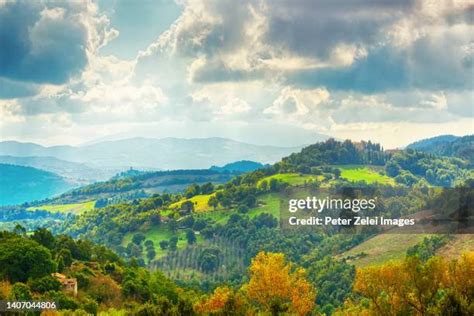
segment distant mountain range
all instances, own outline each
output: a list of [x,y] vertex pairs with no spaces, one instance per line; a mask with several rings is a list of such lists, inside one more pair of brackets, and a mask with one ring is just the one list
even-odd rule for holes
[[223,138],[184,139],[172,138],[154,139],[150,138],[133,138],[113,141],[107,141],[81,146],[71,146],[67,145],[47,147],[32,143],[22,143],[14,141],[8,141],[0,142],[0,155],[18,157],[35,157],[37,164],[47,165],[46,161],[39,163],[37,157],[47,157],[75,163],[84,164],[91,169],[110,170],[122,170],[132,167],[138,169],[171,170],[182,169],[205,169],[215,165],[223,165],[230,162],[244,160],[257,161],[263,163],[273,163],[293,152],[300,150],[302,146],[292,147],[285,147],[254,145]]
[[426,139],[415,142],[406,147],[409,148],[430,153],[441,156],[449,156],[461,158],[469,161],[474,166],[474,135],[459,136],[447,135],[442,135],[435,137]]
[[35,168],[5,164],[0,164],[0,205],[10,205],[19,204],[35,200],[39,200],[61,193],[72,188],[75,184],[67,181],[63,178],[53,173],[41,170]]

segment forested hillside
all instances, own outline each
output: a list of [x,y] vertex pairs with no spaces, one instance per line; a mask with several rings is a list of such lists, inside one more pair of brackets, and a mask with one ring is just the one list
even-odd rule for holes
[[209,182],[218,184],[226,182],[240,172],[219,171],[207,169],[180,170],[149,172],[140,172],[136,171],[123,173],[107,181],[95,183],[72,190],[50,201],[43,201],[43,203],[49,203],[60,204],[76,202],[82,202],[94,200],[101,200],[101,206],[120,201],[146,197],[156,193],[176,193],[182,191],[192,184],[204,184]]
[[474,166],[474,135],[469,135],[461,137],[456,137],[449,135],[447,135],[420,141],[409,145],[408,147],[416,150],[425,152],[433,154],[440,156],[448,156],[461,158],[470,162],[470,166]]
[[36,200],[41,200],[66,191],[74,186],[75,184],[67,181],[63,178],[53,173],[34,168],[7,164],[0,164],[0,205],[14,205]]
[[95,169],[84,164],[71,162],[62,160],[52,157],[26,157],[4,156],[0,156],[0,163],[31,167],[54,173],[60,176],[80,183],[81,185],[85,185],[95,181],[102,181],[109,178],[114,174],[114,170]]
[[217,166],[213,166],[209,169],[223,172],[221,171],[236,172],[250,172],[263,167],[264,165],[258,162],[251,161],[245,160],[241,160],[243,161],[238,161],[230,163],[227,164],[221,167]]

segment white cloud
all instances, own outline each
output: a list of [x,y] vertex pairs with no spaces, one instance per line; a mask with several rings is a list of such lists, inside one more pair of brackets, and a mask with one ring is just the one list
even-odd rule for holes
[[80,75],[87,65],[90,58],[97,54],[98,49],[117,36],[117,31],[109,27],[109,21],[105,15],[99,13],[96,5],[90,1],[58,2],[39,1],[35,2],[19,1],[9,1],[0,7],[0,36],[2,40],[2,50],[0,50],[0,76],[13,80],[40,83],[64,84],[72,78]]
[[[32,14],[25,24],[11,25],[11,29],[24,30],[31,39],[31,47],[25,50],[29,55],[59,52],[68,66],[58,73],[54,80],[41,77],[7,79],[16,90],[7,97],[23,97],[0,105],[1,114],[8,118],[11,133],[30,129],[51,138],[55,130],[74,133],[78,139],[82,130],[88,130],[87,135],[111,133],[116,129],[131,131],[143,125],[158,133],[167,125],[169,135],[179,134],[175,127],[185,125],[181,130],[192,136],[207,128],[214,133],[220,128],[252,130],[268,140],[272,135],[272,124],[342,135],[366,135],[370,132],[377,138],[377,127],[382,127],[381,136],[389,138],[387,127],[421,125],[420,129],[436,124],[447,126],[473,116],[472,71],[474,56],[473,25],[466,14],[472,11],[469,1],[339,1],[287,1],[247,0],[243,2],[184,0],[182,14],[169,29],[162,34],[133,60],[122,60],[112,55],[102,57],[100,49],[118,35],[110,26],[108,18],[90,1],[63,3],[40,2],[38,6],[20,1]],[[32,90],[15,83],[20,79],[39,81]],[[40,59],[43,69],[55,74],[55,69],[48,69],[50,59]],[[40,118],[49,125],[40,129]],[[0,5],[0,11],[10,3]]]
[[296,89],[292,87],[285,87],[271,105],[264,110],[264,114],[268,114],[283,117],[291,117],[296,120],[300,120],[309,115],[312,116],[316,113],[318,113],[318,105],[328,100],[330,96],[329,92],[325,89],[316,89],[306,90]]

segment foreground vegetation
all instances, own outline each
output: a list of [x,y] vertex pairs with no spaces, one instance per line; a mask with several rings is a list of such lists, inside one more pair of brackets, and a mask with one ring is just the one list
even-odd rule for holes
[[[76,315],[100,313],[115,315],[125,312],[135,315],[241,315],[273,314],[304,315],[323,313],[333,313],[337,315],[392,315],[399,314],[442,315],[471,315],[474,311],[474,279],[467,277],[474,274],[474,252],[465,253],[456,259],[449,261],[441,257],[425,255],[427,242],[412,250],[409,256],[401,261],[391,261],[382,265],[356,269],[347,268],[329,258],[319,267],[312,265],[305,269],[293,263],[282,253],[260,252],[251,260],[245,283],[233,286],[219,286],[209,295],[198,289],[179,286],[158,271],[152,272],[138,266],[135,260],[126,263],[110,250],[83,240],[75,241],[64,235],[54,236],[47,230],[41,228],[28,237],[20,226],[13,232],[0,232],[0,300],[45,300],[57,302],[62,313],[73,310]],[[336,292],[347,290],[345,302],[335,309],[332,305],[320,306],[317,297],[327,295],[327,282],[336,282]],[[58,274],[77,284],[77,292],[65,287]],[[347,281],[347,288],[342,286]]]

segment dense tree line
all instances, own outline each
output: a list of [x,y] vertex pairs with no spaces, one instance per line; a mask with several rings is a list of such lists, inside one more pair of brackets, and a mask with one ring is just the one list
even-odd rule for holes
[[311,145],[302,149],[300,153],[295,153],[285,158],[283,158],[281,162],[277,164],[279,171],[290,172],[288,171],[299,172],[303,172],[308,173],[312,167],[331,164],[335,165],[356,164],[361,164],[384,165],[390,155],[385,153],[380,145],[369,142],[354,143],[348,140],[341,142],[330,138],[329,140]]
[[447,187],[454,187],[455,181],[469,177],[472,173],[469,169],[468,162],[458,158],[439,157],[426,153],[417,151],[410,149],[399,152],[393,155],[386,165],[386,171],[389,176],[395,177],[397,182],[411,186],[423,179],[433,185]]
[[81,195],[105,193],[115,193],[128,191],[161,185],[160,186],[199,183],[207,182],[210,180],[217,182],[224,182],[228,180],[235,174],[227,171],[220,172],[218,171],[206,169],[200,170],[178,170],[151,172],[142,173],[138,175],[122,177],[124,176],[113,178],[108,181],[96,183],[73,190],[64,195]]
[[453,136],[447,137],[448,139],[441,140],[437,137],[433,139],[424,140],[424,141],[411,144],[409,147],[417,150],[433,154],[437,156],[444,156],[457,157],[469,161],[471,167],[474,167],[474,135],[469,135],[457,138]]

